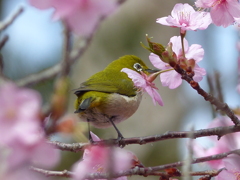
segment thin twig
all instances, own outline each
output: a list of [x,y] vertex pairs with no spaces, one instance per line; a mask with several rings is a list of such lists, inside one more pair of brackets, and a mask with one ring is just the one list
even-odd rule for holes
[[[36,172],[43,174],[48,177],[52,176],[57,177],[72,177],[74,173],[67,170],[59,171],[54,171],[37,168],[35,167],[31,167],[30,169]],[[190,176],[202,176],[209,175],[212,177],[216,176],[225,168],[223,168],[219,170],[212,170],[193,172],[189,172]],[[103,179],[107,179],[105,178],[110,176],[103,173],[93,173],[88,176],[88,179],[98,179],[96,178]],[[168,177],[168,178],[172,176],[164,172],[149,172],[146,174],[144,174],[144,176],[153,176]],[[135,169],[138,169],[136,173],[129,174],[132,175],[138,175],[142,176],[143,175],[142,173],[138,168]],[[121,176],[121,174],[119,174],[114,176],[115,178]],[[181,177],[181,175],[176,175],[173,177]],[[135,170],[134,168],[133,170]]]
[[[139,144],[141,145],[169,139],[190,138],[190,137],[194,139],[202,137],[211,136],[217,136],[219,140],[222,136],[232,133],[236,132],[240,132],[240,125],[235,126],[221,127],[205,129],[198,130],[192,131],[185,131],[167,132],[161,135],[157,135],[151,136],[141,137],[125,138],[121,140],[121,143],[123,143],[126,145],[135,144]],[[48,142],[53,145],[57,148],[62,150],[75,152],[83,150],[85,146],[90,145],[90,143],[76,143],[70,144],[58,142]],[[98,145],[102,144],[109,145],[119,145],[119,140],[115,139],[112,139],[108,140],[103,140],[94,142],[93,145]]]
[[71,62],[70,55],[69,57],[72,48],[71,43],[72,45],[71,38],[71,32],[68,26],[65,25],[64,28],[65,26],[64,33],[64,40],[63,55],[62,72],[61,72],[63,76],[67,76],[69,73],[71,68],[70,68],[72,63]]
[[72,172],[66,170],[60,171],[54,171],[46,170],[34,167],[30,167],[30,169],[36,172],[38,172],[42,174],[43,174],[48,177],[52,176],[59,177],[70,177],[72,176]]
[[9,37],[10,36],[6,35],[1,39],[0,44],[0,51],[9,39]]
[[[8,80],[9,80],[9,78],[5,76],[3,72],[4,68],[4,59],[2,54],[0,53],[0,86]],[[9,36],[8,35],[4,35],[4,36],[0,42],[0,51],[1,53],[1,50],[4,46],[8,40],[9,38]]]
[[[183,161],[179,161],[179,162],[172,163],[158,166],[148,167],[139,167],[137,166],[132,169],[119,173],[112,174],[112,178],[115,178],[123,176],[130,176],[134,175],[149,176],[149,175],[160,176],[168,177],[175,176],[182,176],[182,174],[181,173],[172,175],[158,171],[176,167],[181,166],[182,166],[187,162]],[[198,158],[192,159],[191,164],[195,164],[213,160],[217,160],[225,158],[229,155],[234,154],[240,154],[240,149],[236,149],[238,150],[231,151],[224,153]],[[53,171],[45,170],[33,167],[30,168],[35,171],[43,174],[47,176],[55,176],[70,177],[74,174],[71,172],[66,170],[62,171]],[[192,176],[196,176],[209,175],[212,177],[217,175],[225,168],[218,170],[195,172],[191,172],[190,175]],[[86,175],[86,179],[105,179],[109,178],[109,174],[107,173],[92,173],[87,176]]]
[[87,143],[73,143],[69,144],[56,141],[49,141],[48,143],[54,146],[58,149],[67,151],[76,152],[84,150],[84,148],[87,148],[85,147],[91,144]]
[[[207,156],[198,158],[193,158],[192,162],[191,163],[191,164],[195,164],[209,161],[222,159],[227,157],[228,156],[232,154],[240,155],[240,149],[236,149],[236,150],[229,151],[224,153],[216,154],[211,156]],[[175,167],[182,166],[184,165],[185,161],[180,161],[178,162],[172,163],[158,166],[146,168],[144,168],[146,172],[151,171],[157,171],[166,169]]]
[[180,74],[181,74],[182,78],[183,79],[189,83],[193,89],[195,89],[198,93],[199,94],[207,101],[208,101],[212,104],[216,106],[217,110],[221,110],[222,111],[232,120],[235,125],[240,124],[240,122],[236,115],[233,112],[226,103],[221,102],[216,98],[210,94],[209,94],[203,90],[197,82],[192,79],[194,78],[192,78],[194,74],[193,73],[195,72],[187,72],[181,68],[178,64],[174,62],[170,62],[170,64],[175,70],[176,71]]
[[[191,163],[193,156],[193,134],[194,133],[190,134],[189,138],[188,145],[187,144],[188,150],[187,157],[185,165],[182,167],[182,171],[184,175],[184,180],[191,180],[191,176],[190,173],[192,170]],[[193,126],[192,128],[191,126],[191,132],[195,131],[194,130]]]
[[61,64],[57,64],[52,67],[46,70],[42,71],[41,72],[32,74],[25,77],[21,79],[16,81],[16,84],[19,86],[31,86],[46,80],[48,80],[55,77],[55,76],[59,74],[60,71],[61,73]]
[[0,31],[3,31],[4,30],[13,23],[18,16],[24,11],[24,8],[23,7],[19,7],[14,13],[13,11],[13,14],[8,17],[5,21],[1,22],[0,23]]
[[[215,95],[214,94],[214,88],[213,81],[209,74],[207,74],[207,80],[209,88],[209,94]],[[216,112],[213,105],[211,104],[210,103],[212,115],[212,118],[215,118],[216,116]]]

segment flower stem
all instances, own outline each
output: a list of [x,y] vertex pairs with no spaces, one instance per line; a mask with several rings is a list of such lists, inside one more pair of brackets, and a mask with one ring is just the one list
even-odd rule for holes
[[185,59],[185,53],[184,42],[184,38],[186,34],[186,31],[182,32],[183,31],[180,32],[181,40],[182,51],[182,55]]

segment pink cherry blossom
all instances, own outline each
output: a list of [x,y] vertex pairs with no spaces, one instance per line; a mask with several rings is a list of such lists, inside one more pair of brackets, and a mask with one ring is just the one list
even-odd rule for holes
[[[130,152],[117,147],[94,146],[90,146],[84,150],[83,159],[75,164],[73,168],[74,175],[73,178],[77,180],[82,180],[87,178],[85,177],[91,173],[105,173],[109,172],[109,170],[113,171],[113,173],[120,173],[131,168],[132,164],[133,154]],[[100,140],[96,135],[91,132],[92,139],[95,141],[99,141]],[[127,176],[122,176],[124,177],[115,178],[115,180],[127,180]]]
[[[217,140],[217,137],[208,137],[212,142],[214,144],[213,146],[209,148],[205,148],[200,145],[201,144],[196,143],[195,142],[193,147],[194,151],[194,154],[199,157],[214,155],[220,153],[222,153],[240,148],[239,137],[240,139],[240,133],[238,132],[239,133],[234,133],[223,136],[220,140]],[[219,127],[230,126],[234,125],[232,121],[227,117],[218,117],[211,122],[208,127],[209,128]],[[221,159],[222,160],[217,160],[209,161],[208,164],[210,166],[213,168],[219,169],[225,167],[225,162]],[[226,160],[230,157],[226,158],[224,159]]]
[[124,68],[120,71],[126,73],[130,79],[132,79],[133,82],[136,87],[142,89],[142,90],[147,92],[152,98],[154,105],[156,105],[156,101],[160,106],[163,106],[163,102],[161,97],[159,93],[157,92],[157,88],[153,82],[149,79],[147,75],[143,73],[141,74],[140,74],[137,72],[127,68]]
[[[203,58],[204,54],[204,50],[201,46],[197,44],[193,44],[189,47],[188,43],[186,39],[184,39],[184,41],[185,57],[186,61],[194,59],[193,60],[195,61],[195,65],[193,69],[193,70],[195,74],[193,78],[196,82],[200,82],[206,73],[205,69],[199,67],[196,63],[200,62]],[[171,89],[174,89],[181,85],[182,82],[181,75],[176,72],[177,71],[172,70],[172,71],[165,72],[160,74],[160,79],[162,83],[163,86],[167,86]],[[173,52],[177,55],[178,60],[182,58],[182,54],[181,37],[179,36],[175,36],[170,39],[170,43],[172,43],[172,48]],[[149,57],[150,60],[153,65],[157,68],[164,70],[171,69],[172,67],[168,64],[162,61],[156,54],[152,53],[151,53]]]
[[[49,178],[42,174],[35,172],[29,169],[30,165],[31,164],[23,164],[22,166],[17,169],[8,169],[10,170],[6,172],[2,172],[2,170],[0,174],[0,179],[3,180],[17,180],[21,179],[28,180],[49,180]],[[1,165],[2,167],[2,163],[1,161]]]
[[236,0],[197,0],[195,3],[196,6],[202,8],[210,8],[211,10],[210,12],[212,20],[215,25],[220,26],[226,27],[234,23],[235,19],[234,21],[235,18],[240,18],[240,5],[238,1]]
[[58,162],[59,158],[59,152],[47,143],[42,129],[39,117],[40,107],[41,103],[39,94],[32,90],[24,88],[19,88],[13,84],[9,83],[0,88],[0,129],[1,135],[0,142],[0,146],[9,150],[9,153],[6,158],[7,160],[6,164],[8,168],[12,168],[16,169],[23,164],[33,164],[46,167],[52,167]]
[[[240,95],[240,55],[238,58],[238,84],[236,88],[237,91]],[[239,53],[240,51],[240,43],[238,43],[238,47],[236,48],[239,48]]]
[[105,1],[99,0],[39,0],[29,0],[30,4],[36,7],[36,8],[43,9],[54,8],[55,10],[53,17],[54,20],[58,20],[60,19],[67,23],[71,30],[77,34],[82,35],[88,35],[92,33],[98,24],[98,23],[103,16],[107,16],[108,15],[115,9],[117,5],[115,0],[103,0]]
[[20,139],[21,137],[23,141],[30,142],[34,141],[39,137],[34,136],[30,136],[26,135],[31,131],[34,132],[38,132],[40,128],[40,124],[39,115],[41,102],[39,94],[33,90],[21,88],[16,87],[14,84],[5,84],[0,90],[0,131],[2,135],[0,139],[0,143],[4,141],[4,143],[9,143],[7,142],[16,137]]
[[167,17],[158,18],[156,22],[161,24],[164,25],[181,28],[181,32],[183,33],[187,30],[194,30],[194,31],[198,29],[203,30],[207,28],[211,22],[210,14],[206,12],[199,12],[194,10],[193,7],[188,4],[183,4],[179,3],[175,5],[171,13],[171,17],[170,15]]
[[215,180],[227,180],[225,179],[232,180],[238,180],[240,177],[240,159],[239,155],[230,155],[228,158],[224,159],[223,158],[224,167],[227,169],[225,169],[219,173],[219,174],[216,178],[215,176]]

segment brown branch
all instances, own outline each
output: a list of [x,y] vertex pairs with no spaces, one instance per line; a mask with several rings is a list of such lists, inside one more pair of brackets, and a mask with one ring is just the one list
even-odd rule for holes
[[[212,76],[211,78],[209,74],[207,74],[207,79],[209,90],[209,92],[207,93],[212,94],[214,95],[214,91],[215,93],[214,88],[213,81]],[[216,112],[214,106],[211,104],[210,103],[212,115],[212,118],[215,118],[216,116]]]
[[13,23],[18,16],[24,11],[24,8],[23,7],[19,7],[14,13],[13,11],[13,14],[8,17],[5,21],[1,22],[0,23],[0,31],[3,31],[4,30]]
[[58,75],[61,70],[61,64],[57,64],[52,67],[43,71],[29,75],[21,79],[16,81],[16,84],[19,86],[31,86],[35,84],[39,83],[52,78]]
[[192,77],[193,77],[194,73],[193,71],[187,72],[180,67],[179,65],[174,62],[170,62],[170,64],[180,75],[181,73],[182,79],[183,79],[189,83],[193,89],[195,89],[198,93],[199,94],[207,101],[208,101],[212,104],[216,106],[217,110],[221,110],[222,111],[233,121],[235,125],[240,124],[240,122],[239,120],[233,112],[226,103],[221,102],[216,98],[204,91],[196,81],[194,81]]
[[[185,174],[178,173],[174,174],[170,174],[163,172],[159,172],[157,171],[164,170],[171,168],[174,168],[179,166],[183,166],[186,162],[184,161],[180,161],[174,163],[157,166],[151,167],[139,167],[137,166],[132,169],[119,173],[112,174],[111,178],[115,178],[123,176],[130,176],[134,175],[147,176],[153,175],[151,176],[172,177],[176,177],[176,176],[180,177],[184,175]],[[201,163],[204,162],[214,160],[222,159],[226,157],[231,154],[236,154],[240,155],[240,149],[232,151],[230,151],[225,153],[217,154],[212,156],[208,156],[199,158],[192,159],[191,164]],[[60,171],[52,171],[31,167],[32,170],[43,174],[47,176],[52,176],[71,177],[73,174],[73,172],[67,171],[68,170]],[[219,170],[204,171],[196,172],[190,172],[189,175],[192,176],[200,176],[207,175],[211,177],[216,176],[225,168],[223,168]],[[106,179],[110,178],[108,173],[91,173],[85,178],[88,179]]]
[[48,177],[52,176],[59,177],[70,177],[72,176],[72,172],[66,170],[60,171],[54,171],[46,170],[34,167],[30,167],[30,169],[36,172],[43,174]]
[[[43,174],[48,177],[52,176],[57,177],[71,177],[73,176],[73,172],[67,171],[68,170],[58,171],[54,171],[42,169],[34,167],[31,167],[30,169],[36,172]],[[133,175],[148,176],[153,176],[168,177],[166,178],[173,177],[180,177],[183,175],[176,175],[172,176],[165,172],[149,172],[146,174],[142,174],[142,173],[138,168],[136,168],[132,170],[138,169],[138,170],[135,174],[131,169],[132,173],[132,174],[127,175],[129,176]],[[190,176],[205,176],[207,175],[213,177],[218,175],[224,168],[223,169],[217,170],[212,170],[193,172],[189,172]],[[102,173],[92,173],[86,178],[91,179],[104,179],[109,178],[109,175]],[[120,173],[112,176],[115,178],[122,176],[127,176],[126,175],[127,174],[123,175]]]
[[7,35],[5,35],[0,42],[0,51],[9,39],[9,36]]
[[48,143],[52,145],[58,149],[67,151],[76,152],[84,150],[85,147],[91,144],[87,143],[73,143],[69,144],[56,141],[49,141]]
[[[221,127],[205,129],[198,130],[192,131],[185,131],[167,132],[161,135],[157,135],[151,136],[141,137],[125,138],[120,141],[116,139],[105,140],[99,141],[94,142],[93,145],[98,145],[102,144],[109,145],[118,145],[122,143],[126,145],[135,144],[139,144],[141,145],[169,139],[190,138],[196,139],[197,138],[209,136],[217,136],[219,140],[222,136],[232,133],[236,132],[240,132],[240,124],[235,126]],[[90,143],[76,143],[70,144],[58,142],[48,142],[53,145],[57,148],[62,150],[75,152],[83,150],[85,146],[90,145]]]
[[[0,53],[0,87],[2,83],[3,84],[7,81],[9,81],[9,78],[5,76],[3,72],[4,66],[4,59],[2,54]],[[6,35],[1,39],[0,44],[0,51],[1,53],[1,50],[4,46],[8,40],[10,38],[8,37],[10,36]]]
[[[193,158],[191,164],[195,164],[209,161],[222,159],[227,157],[228,156],[232,154],[240,155],[240,149],[237,149],[235,150],[223,153],[217,154],[211,156],[207,156],[198,158]],[[184,165],[185,161],[180,161],[178,162],[172,163],[159,166],[144,168],[144,169],[146,172],[151,171],[157,171],[166,169],[175,167],[182,166]]]
[[63,76],[67,76],[69,74],[71,65],[71,60],[69,56],[72,48],[71,37],[71,32],[68,26],[65,25],[64,28],[65,28],[64,31],[64,44],[63,53],[62,68],[62,72],[61,72]]

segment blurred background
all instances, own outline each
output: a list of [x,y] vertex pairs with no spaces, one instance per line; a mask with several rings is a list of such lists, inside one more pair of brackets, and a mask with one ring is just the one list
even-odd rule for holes
[[[171,37],[179,35],[179,29],[160,25],[155,22],[157,18],[169,15],[172,9],[176,3],[188,3],[194,5],[194,1],[138,0],[129,0],[120,6],[116,12],[103,21],[98,30],[95,34],[90,45],[82,57],[77,61],[71,73],[71,88],[75,89],[90,76],[106,67],[112,61],[124,55],[129,54],[136,55],[143,59],[148,66],[152,67],[148,57],[150,53],[141,47],[140,42],[146,43],[145,33],[154,38],[153,41],[166,45]],[[48,68],[61,61],[63,40],[62,33],[63,29],[60,22],[51,20],[53,10],[49,10],[41,11],[28,5],[26,0],[0,0],[1,20],[5,18],[21,4],[25,7],[24,13],[5,31],[0,36],[7,34],[11,37],[1,52],[4,58],[4,74],[11,79],[17,80]],[[201,97],[185,82],[177,89],[171,90],[166,87],[162,87],[158,79],[156,84],[163,99],[164,103],[163,107],[153,105],[151,98],[146,93],[138,110],[131,118],[117,125],[124,137],[134,137],[149,136],[157,134],[162,134],[167,131],[180,131],[206,128],[208,124],[213,118],[210,105]],[[208,29],[204,31],[189,32],[186,37],[190,44],[201,44],[205,51],[205,56],[200,66],[206,69],[208,75],[213,76],[214,72],[217,71],[221,74],[220,80],[223,88],[224,101],[228,103],[230,107],[235,107],[239,106],[239,96],[236,91],[237,79],[237,59],[238,53],[236,48],[236,44],[238,40],[238,31],[233,27],[224,28],[211,25]],[[186,145],[188,140],[169,140],[143,145],[129,145],[124,148],[133,151],[145,166],[155,166],[182,160],[186,157],[187,151]],[[49,80],[32,87],[41,93],[43,98],[43,103],[47,103],[52,91],[54,80]],[[62,161],[58,168],[60,170],[69,169],[74,162],[78,160],[81,155],[80,153],[74,153],[64,152]],[[114,128],[102,129],[92,129],[93,132],[103,139],[113,138],[117,137]],[[52,139],[68,142],[77,142],[79,139],[76,135],[72,138],[61,136],[56,136]],[[73,113],[74,109],[73,104],[76,96],[70,90],[68,113]],[[208,92],[207,77],[199,84]],[[128,179],[146,179],[145,177],[133,176]],[[84,129],[87,123],[80,123],[80,129]],[[207,146],[206,138],[198,139]],[[147,177],[147,179],[158,179],[158,177]]]

